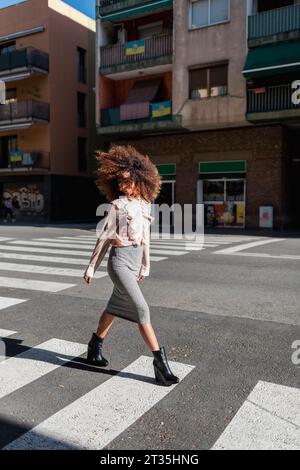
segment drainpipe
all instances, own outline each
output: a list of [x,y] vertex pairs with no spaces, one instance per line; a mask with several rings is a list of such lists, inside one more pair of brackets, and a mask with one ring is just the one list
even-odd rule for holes
[[96,14],[97,12],[96,21],[96,33],[95,37],[96,45],[95,43],[96,59],[96,68],[95,66],[96,72],[95,83],[96,91],[95,89],[96,110],[95,114],[96,120],[96,127],[100,126],[100,119],[101,121],[100,112],[100,35],[101,21],[99,17],[98,16],[98,10],[100,6],[100,0],[96,0]]

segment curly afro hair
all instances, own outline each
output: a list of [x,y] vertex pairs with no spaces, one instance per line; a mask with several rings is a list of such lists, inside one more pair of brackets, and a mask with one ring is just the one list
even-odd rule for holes
[[119,197],[122,193],[120,186],[123,188],[135,184],[135,194],[150,203],[157,198],[161,188],[161,178],[156,167],[147,155],[142,155],[132,146],[119,146],[115,145],[107,152],[100,151],[96,152],[96,158],[99,163],[99,167],[96,172],[97,176],[96,184],[99,190],[105,195],[109,202]]

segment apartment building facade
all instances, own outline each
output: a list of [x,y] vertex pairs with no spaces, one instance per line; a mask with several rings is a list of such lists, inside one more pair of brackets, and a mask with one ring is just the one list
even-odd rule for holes
[[95,21],[60,0],[28,0],[0,9],[0,79],[5,88],[5,93],[0,106],[0,199],[12,197],[18,198],[20,209],[17,219],[24,221],[76,220],[95,217],[96,203],[96,190],[89,165],[95,144],[95,72]]
[[130,143],[151,156],[163,178],[163,188],[158,202],[189,204],[204,203],[206,226],[254,228],[259,226],[260,208],[267,206],[273,209],[275,228],[300,226],[300,207],[297,202],[300,165],[299,131],[300,119],[300,6],[298,1],[280,0],[98,0],[97,10],[96,87],[96,114],[97,130],[106,148],[113,143]]

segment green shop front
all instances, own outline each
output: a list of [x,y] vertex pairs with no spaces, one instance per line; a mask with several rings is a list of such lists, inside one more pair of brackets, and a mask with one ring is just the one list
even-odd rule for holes
[[197,202],[204,205],[205,226],[210,227],[218,227],[222,228],[230,227],[245,228],[246,194],[246,161],[242,160],[234,161],[217,161],[219,162],[208,161],[199,163],[199,177],[197,189]]

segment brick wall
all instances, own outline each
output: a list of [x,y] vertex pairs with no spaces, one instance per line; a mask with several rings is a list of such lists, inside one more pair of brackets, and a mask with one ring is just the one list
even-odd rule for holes
[[286,196],[284,176],[285,172],[285,158],[284,131],[281,125],[268,126],[199,132],[177,135],[145,137],[139,140],[123,141],[118,143],[130,143],[142,152],[147,153],[155,163],[176,163],[177,167],[176,188],[176,202],[183,204],[191,203],[196,204],[197,192],[198,169],[200,161],[247,160],[246,189],[246,228],[253,228],[258,227],[259,219],[259,205],[274,205],[274,226],[279,229],[286,221]]

